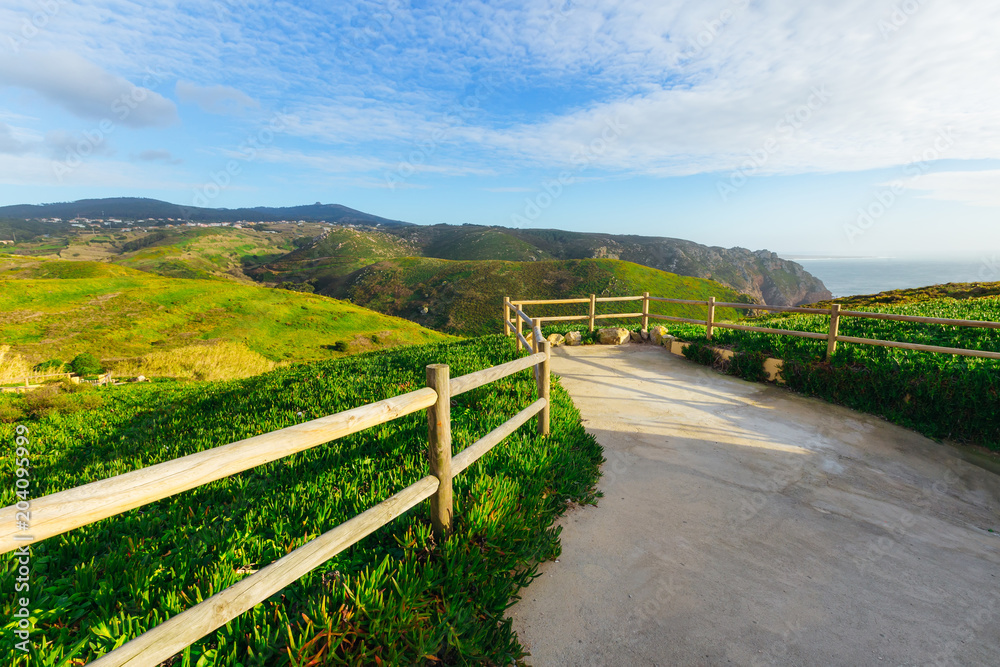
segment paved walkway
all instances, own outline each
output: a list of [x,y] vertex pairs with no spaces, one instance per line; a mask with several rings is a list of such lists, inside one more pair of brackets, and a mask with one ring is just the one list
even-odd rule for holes
[[558,561],[545,563],[510,615],[535,667],[581,665],[1000,665],[1000,536],[987,530],[1000,531],[1000,478],[954,457],[948,448],[877,419],[772,387],[726,377],[649,345],[616,347],[588,346],[554,351],[553,368],[581,411],[588,429],[606,449],[600,505],[574,510],[561,520],[563,551]]

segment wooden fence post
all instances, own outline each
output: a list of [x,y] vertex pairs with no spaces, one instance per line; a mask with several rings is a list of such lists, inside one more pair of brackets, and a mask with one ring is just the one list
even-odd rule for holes
[[[523,348],[523,345],[521,341],[522,327],[522,320],[519,314],[515,311],[514,316],[516,327],[517,336],[516,339],[516,348],[517,352],[521,352]],[[520,310],[521,304],[517,303],[512,304],[516,310]]]
[[540,363],[540,372],[536,374],[538,389],[538,397],[546,399],[546,404],[538,415],[538,433],[543,436],[550,434],[550,357],[551,347],[549,341],[543,339],[540,343],[540,351],[546,355],[546,359]]
[[714,329],[715,307],[716,298],[710,296],[708,308],[708,316],[706,322],[707,329],[706,332],[706,338],[710,341],[713,337]]
[[537,353],[541,351],[541,322],[540,318],[532,318],[532,349],[533,353]]
[[435,476],[439,482],[438,490],[430,497],[432,526],[436,537],[440,540],[445,538],[451,532],[453,511],[453,490],[451,465],[452,453],[450,405],[450,372],[448,364],[433,364],[426,367],[427,386],[435,390],[438,396],[436,403],[427,409],[428,423],[428,456],[430,475]]
[[595,293],[590,295],[589,318],[589,331],[593,333],[595,326],[596,304],[596,297]]
[[839,334],[839,327],[841,304],[834,303],[831,308],[830,330],[829,333],[826,360],[830,362],[837,347],[837,338]]
[[502,323],[503,333],[508,337],[512,336],[513,334],[508,325],[510,321],[510,301],[509,296],[505,296],[503,306],[503,318]]
[[643,330],[648,330],[649,310],[649,291],[643,293],[642,319],[641,328]]

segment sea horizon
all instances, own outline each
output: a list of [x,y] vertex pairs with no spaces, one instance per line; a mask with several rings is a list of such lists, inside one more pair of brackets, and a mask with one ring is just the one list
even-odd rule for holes
[[919,288],[937,284],[1000,281],[1000,258],[992,254],[974,258],[923,259],[900,257],[807,257],[788,254],[787,258],[800,264],[813,275],[820,279],[836,298],[858,295],[868,295],[893,290]]

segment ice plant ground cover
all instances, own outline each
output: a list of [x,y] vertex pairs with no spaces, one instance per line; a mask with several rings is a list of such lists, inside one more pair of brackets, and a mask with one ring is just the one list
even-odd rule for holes
[[[179,664],[246,665],[481,663],[508,664],[524,654],[503,613],[521,587],[529,583],[539,562],[559,555],[559,530],[552,525],[571,503],[595,503],[601,448],[585,431],[567,394],[553,382],[552,436],[539,438],[531,422],[455,479],[456,531],[445,543],[434,542],[426,502],[190,648]],[[421,412],[36,544],[32,585],[34,665],[73,664],[62,660],[89,661],[222,589],[426,475],[427,422]],[[29,420],[33,439],[33,491],[37,497],[424,387],[426,364],[449,363],[453,377],[515,359],[512,340],[493,336],[455,343],[413,347],[282,369],[244,380],[112,387],[102,390],[103,406]],[[534,401],[535,383],[530,370],[456,397],[452,408],[454,449],[459,451]],[[13,591],[14,561],[5,560],[0,585]],[[0,440],[12,442],[15,423],[0,424]],[[4,489],[3,505],[16,501],[11,489]],[[8,642],[3,664],[16,664]],[[4,598],[3,613],[10,619],[12,600]]]

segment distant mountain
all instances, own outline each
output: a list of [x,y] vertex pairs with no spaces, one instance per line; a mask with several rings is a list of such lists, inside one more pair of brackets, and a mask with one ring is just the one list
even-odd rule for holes
[[148,198],[106,198],[37,205],[16,205],[0,207],[0,218],[40,219],[45,218],[61,218],[66,221],[77,217],[94,218],[116,218],[130,221],[151,218],[163,219],[170,218],[201,222],[271,222],[281,220],[303,220],[314,222],[392,226],[407,226],[411,223],[386,219],[336,204],[317,204],[289,207],[260,207],[235,209],[190,207]]
[[677,238],[576,232],[548,229],[520,229],[474,225],[418,225],[390,220],[331,203],[279,208],[218,209],[185,207],[152,199],[119,198],[84,200],[70,203],[0,207],[0,239],[51,232],[47,230],[4,227],[3,218],[116,218],[129,221],[150,218],[170,218],[202,222],[273,222],[279,220],[324,221],[340,225],[300,244],[295,251],[246,272],[262,282],[309,282],[325,293],[337,294],[347,275],[369,265],[389,259],[415,257],[467,261],[497,260],[531,262],[550,260],[607,259],[622,260],[681,275],[713,280],[768,305],[799,305],[832,298],[824,284],[798,264],[766,250],[712,247]]
[[822,282],[797,263],[785,260],[766,250],[752,251],[741,248],[710,247],[675,238],[652,237],[464,225],[415,226],[383,229],[334,230],[322,238],[256,270],[253,275],[257,280],[310,282],[323,293],[338,294],[348,273],[386,259],[413,256],[452,260],[501,260],[525,262],[553,260],[604,259],[621,260],[685,276],[714,280],[734,290],[751,296],[759,302],[775,305],[798,305],[831,298],[831,294]]

